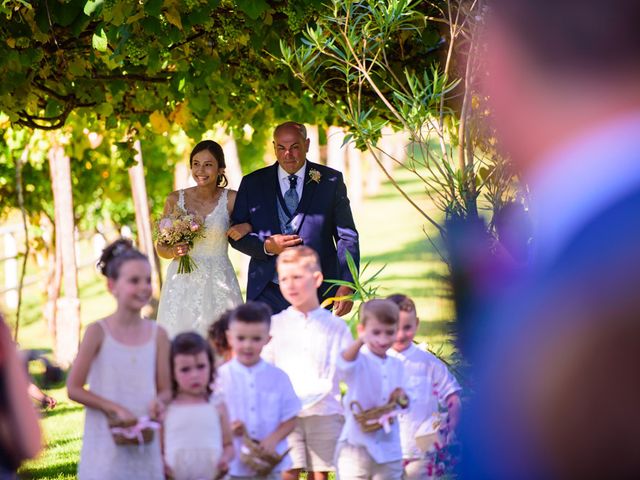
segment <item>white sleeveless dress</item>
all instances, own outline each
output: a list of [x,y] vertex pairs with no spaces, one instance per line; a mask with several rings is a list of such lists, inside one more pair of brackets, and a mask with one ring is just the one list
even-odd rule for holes
[[[105,324],[101,321],[99,325],[103,328],[104,338],[98,353],[92,362],[88,376],[89,389],[93,392],[125,407],[138,417],[149,415],[149,406],[156,395],[156,338],[157,326],[153,324],[153,332],[150,340],[143,345],[131,346],[120,343],[111,336]],[[85,406],[86,413],[82,447],[77,476],[81,480],[101,480],[164,479],[162,459],[158,432],[154,432],[153,442],[141,446],[135,445],[116,445],[110,432],[106,415],[101,411]]]
[[164,422],[164,455],[165,461],[172,470],[174,480],[212,480],[217,477],[217,466],[223,451],[222,434],[218,410],[213,403],[202,403],[200,404],[171,404],[168,408]]
[[[205,219],[205,237],[197,239],[189,254],[198,267],[193,272],[186,274],[177,274],[178,260],[174,259],[169,265],[160,298],[157,320],[159,324],[166,328],[171,339],[179,332],[194,330],[206,337],[207,328],[227,309],[233,308],[243,302],[238,281],[228,255],[228,242],[226,233],[229,227],[229,220],[227,204],[228,191],[224,189],[214,209]],[[179,191],[178,207],[186,211],[184,200],[184,190]]]

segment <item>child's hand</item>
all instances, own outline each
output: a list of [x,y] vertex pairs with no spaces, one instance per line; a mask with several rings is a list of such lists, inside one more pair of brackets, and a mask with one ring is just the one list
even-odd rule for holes
[[218,475],[216,476],[216,480],[221,479],[225,477],[229,470],[229,466],[227,460],[223,458],[219,462],[217,466],[218,471]]
[[164,473],[166,478],[169,479],[175,478],[173,472],[171,468],[167,463],[163,462]]
[[54,409],[57,404],[57,403],[56,399],[45,394],[41,401],[41,404],[42,408],[47,408]]
[[156,397],[151,403],[149,407],[149,412],[151,419],[159,421],[163,421],[166,411],[166,406],[164,402],[160,398]]
[[389,402],[395,402],[399,406],[404,409],[408,408],[409,404],[409,398],[406,393],[403,389],[398,387],[398,388],[394,389],[391,394],[389,398]]
[[107,415],[109,419],[109,423],[112,425],[117,425],[137,422],[137,418],[134,414],[124,407],[115,404],[107,411]]
[[249,233],[252,232],[252,228],[251,224],[247,223],[243,223],[234,225],[229,228],[227,232],[227,236],[228,236],[233,240],[238,240],[240,239]]
[[278,442],[271,436],[266,437],[268,438],[263,439],[260,443],[260,447],[264,453],[266,453],[272,455],[276,455],[276,450],[277,444]]
[[235,421],[232,421],[230,426],[232,434],[235,436],[242,436],[245,430],[245,426],[243,422],[238,420],[233,420]]

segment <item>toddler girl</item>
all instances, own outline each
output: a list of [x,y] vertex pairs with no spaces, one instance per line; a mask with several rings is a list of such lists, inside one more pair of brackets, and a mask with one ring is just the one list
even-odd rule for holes
[[[68,378],[67,386],[69,398],[85,405],[86,415],[82,448],[78,472],[78,479],[107,479],[112,480],[137,478],[164,479],[159,436],[154,434],[150,443],[139,445],[116,445],[110,429],[112,426],[132,424],[149,414],[155,395],[169,395],[170,381],[168,354],[170,346],[166,332],[154,322],[141,317],[140,311],[151,298],[151,270],[147,257],[134,248],[130,240],[121,239],[105,248],[98,264],[101,273],[107,277],[107,285],[117,302],[116,312],[88,326]],[[148,421],[148,417],[137,424],[141,426]]]
[[195,332],[188,332],[176,335],[171,345],[171,363],[173,399],[168,406],[164,423],[164,451],[165,469],[168,475],[177,480],[211,480],[224,477],[227,472],[234,453],[232,438],[226,406],[223,402],[210,401],[212,383],[214,370],[213,355],[209,345],[205,339]]

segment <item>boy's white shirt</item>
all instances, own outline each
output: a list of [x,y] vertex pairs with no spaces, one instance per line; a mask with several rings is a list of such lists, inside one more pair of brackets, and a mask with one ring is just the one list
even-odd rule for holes
[[460,391],[461,387],[455,378],[449,371],[445,364],[434,355],[420,348],[412,343],[405,351],[398,352],[392,348],[387,351],[388,355],[400,360],[403,364],[406,384],[406,392],[409,397],[409,409],[404,411],[399,417],[400,421],[400,435],[404,459],[419,458],[423,455],[417,447],[415,441],[415,435],[420,425],[428,419],[439,410],[439,406],[446,407],[446,398],[450,395]]
[[[282,422],[297,416],[300,409],[300,402],[294,391],[287,375],[280,369],[262,360],[252,367],[243,366],[237,359],[233,359],[219,367],[216,383],[216,390],[224,396],[229,413],[230,422],[237,420],[243,421],[250,437],[261,441],[274,431]],[[230,466],[230,475],[239,476],[252,476],[256,473],[240,461],[240,451],[242,444],[242,437],[234,436],[235,457]],[[287,470],[291,465],[291,460],[288,455],[276,466],[276,471]],[[277,444],[276,451],[281,454],[288,448],[286,438]]]
[[289,308],[272,317],[270,334],[272,338],[263,350],[262,355],[265,360],[272,363],[287,373],[295,391],[302,403],[302,409],[299,416],[344,414],[340,401],[339,377],[336,368],[336,364],[341,352],[354,340],[344,320],[319,307],[305,315],[293,307]]
[[402,362],[396,358],[390,357],[382,358],[372,353],[365,344],[360,350],[354,362],[349,362],[340,357],[338,363],[338,367],[342,374],[347,385],[347,392],[344,398],[345,411],[345,423],[339,441],[343,441],[355,446],[364,446],[376,463],[385,463],[403,459],[399,434],[398,422],[394,421],[391,426],[391,430],[388,434],[382,428],[375,432],[363,433],[356,421],[350,408],[351,402],[357,399],[363,410],[381,406],[388,403],[391,392],[397,388],[405,388],[405,383]]

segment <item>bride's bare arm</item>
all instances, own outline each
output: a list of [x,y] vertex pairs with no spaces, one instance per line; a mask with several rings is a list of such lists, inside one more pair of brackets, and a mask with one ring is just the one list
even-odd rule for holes
[[[227,232],[227,236],[234,240],[238,240],[248,234],[252,232],[252,225],[248,223],[242,223],[231,226]],[[228,190],[228,212],[230,217],[232,213],[235,203],[236,196],[237,192],[233,190]]]

